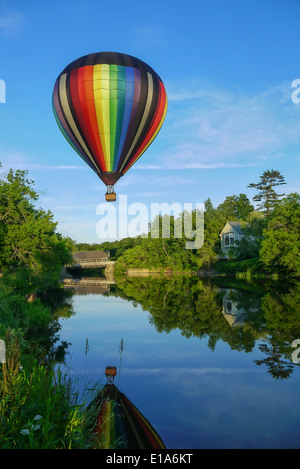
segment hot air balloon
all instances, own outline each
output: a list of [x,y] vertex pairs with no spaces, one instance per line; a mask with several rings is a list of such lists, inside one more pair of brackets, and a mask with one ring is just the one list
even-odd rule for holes
[[130,55],[114,52],[99,52],[84,56],[70,63],[60,74],[55,83],[52,98],[53,111],[58,125],[64,136],[73,148],[99,177],[107,187],[106,201],[116,201],[116,196],[113,186],[131,167],[140,157],[154,140],[162,126],[167,110],[167,96],[163,82],[154,70],[144,62]]

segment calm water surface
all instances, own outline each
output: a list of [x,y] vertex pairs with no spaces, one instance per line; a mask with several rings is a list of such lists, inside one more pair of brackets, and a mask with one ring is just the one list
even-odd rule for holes
[[[251,290],[205,284],[200,280],[190,283],[186,279],[180,286],[165,280],[135,279],[121,290],[112,286],[109,293],[88,293],[88,289],[74,292],[71,300],[74,313],[70,318],[61,319],[60,339],[70,343],[64,364],[83,389],[96,382],[105,384],[104,370],[107,365],[118,366],[118,375],[115,382],[151,423],[169,449],[227,448],[300,448],[300,368],[292,360],[291,341],[300,336],[300,320],[297,316],[299,290],[294,288],[278,296],[267,289]],[[123,353],[119,353],[121,338],[124,344]]]

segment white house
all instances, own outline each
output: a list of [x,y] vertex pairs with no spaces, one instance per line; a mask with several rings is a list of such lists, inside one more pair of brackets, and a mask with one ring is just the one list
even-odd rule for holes
[[234,246],[235,242],[241,240],[244,236],[241,223],[240,222],[232,221],[228,221],[225,225],[220,234],[221,242],[221,248],[223,255],[220,257],[224,258],[228,258],[228,251],[230,247]]

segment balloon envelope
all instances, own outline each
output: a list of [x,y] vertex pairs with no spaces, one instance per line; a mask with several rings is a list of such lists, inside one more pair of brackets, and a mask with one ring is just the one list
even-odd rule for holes
[[108,186],[113,185],[133,165],[149,146],[157,135],[164,121],[167,109],[167,96],[163,82],[154,70],[144,62],[134,57],[124,54],[113,52],[101,52],[87,55],[75,60],[66,67],[57,78],[53,91],[52,102],[54,114],[59,127],[66,139],[80,156],[102,180]]

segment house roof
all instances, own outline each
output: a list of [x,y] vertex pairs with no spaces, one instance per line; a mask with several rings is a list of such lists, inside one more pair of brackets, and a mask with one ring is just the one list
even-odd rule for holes
[[243,231],[242,226],[240,222],[231,221],[227,222],[239,233],[242,234]]
[[79,252],[74,252],[72,253],[74,260],[87,259],[99,259],[108,258],[109,256],[109,251],[81,251]]
[[234,231],[235,231],[240,234],[243,234],[243,230],[242,226],[240,222],[232,221],[228,221],[225,225],[220,234],[220,235],[225,232],[229,232],[231,227]]

